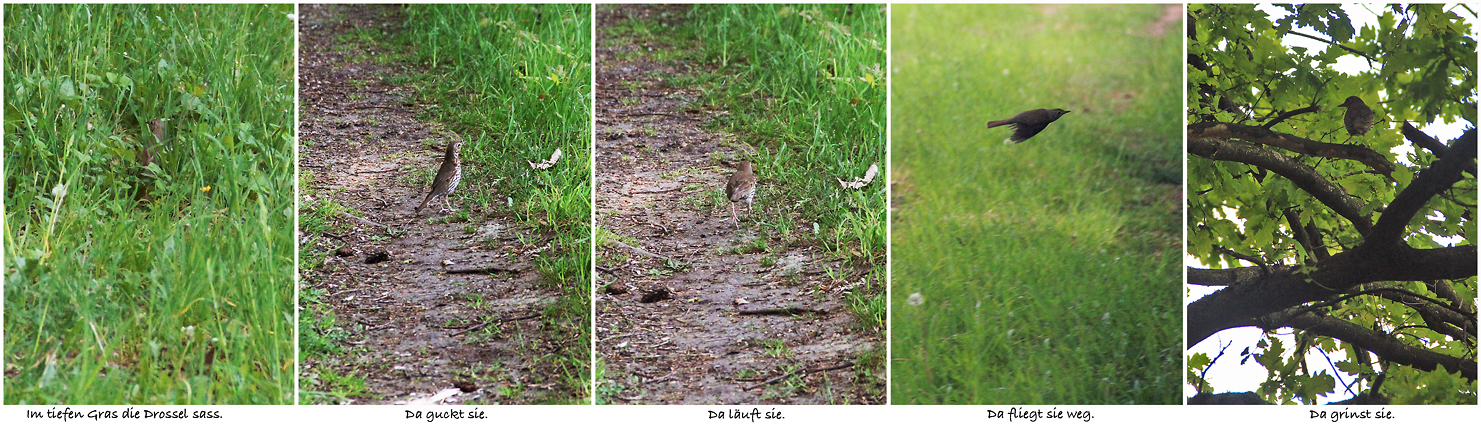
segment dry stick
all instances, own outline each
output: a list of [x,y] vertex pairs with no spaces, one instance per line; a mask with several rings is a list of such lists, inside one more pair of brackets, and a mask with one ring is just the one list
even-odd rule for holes
[[669,381],[675,380],[675,375],[677,375],[678,371],[675,371],[667,375],[656,379],[643,382],[644,385],[652,385]]
[[625,334],[620,334],[611,336],[604,338],[598,339],[598,343],[604,342],[615,338],[619,338],[633,335],[635,333],[623,333]]
[[664,193],[682,190],[685,187],[681,187],[683,186],[674,188],[661,190],[641,191],[632,191],[628,192],[629,195],[636,194],[651,194]]
[[808,313],[821,314],[825,315],[829,313],[828,311],[805,308],[794,307],[792,308],[748,310],[738,312],[742,315],[798,315],[804,313]]
[[380,170],[360,171],[356,171],[355,174],[365,174],[382,173],[398,171],[400,168],[389,168],[391,169]]
[[487,267],[464,268],[458,269],[450,269],[445,272],[449,274],[492,274],[501,272],[520,273],[525,269],[508,268],[496,266],[489,266]]
[[344,211],[339,211],[338,214],[339,215],[346,218],[351,219],[360,223],[373,226],[381,227],[389,230],[391,227],[368,220],[348,213]]
[[461,331],[454,333],[453,336],[456,336],[481,329],[491,324],[522,320],[540,317],[541,313],[536,313],[528,315],[517,317],[498,319],[493,321],[482,323]]
[[801,371],[796,371],[773,378],[759,384],[747,388],[743,391],[748,391],[778,382],[779,382],[791,376],[796,375],[804,376],[808,374],[819,372],[823,372],[853,367],[855,365],[852,361],[847,361],[840,365],[821,368],[809,369]]
[[383,109],[388,110],[401,111],[406,108],[400,107],[373,106],[356,106],[349,108],[355,110],[368,109]]
[[652,258],[659,259],[667,261],[671,261],[671,259],[642,249],[631,246],[619,241],[613,240],[608,243],[614,244],[622,248],[624,248],[638,254]]
[[663,113],[640,113],[636,114],[628,114],[618,115],[615,117],[622,118],[631,117],[654,116],[664,116],[683,119],[687,119],[693,121],[698,121],[697,119],[685,116],[675,115]]

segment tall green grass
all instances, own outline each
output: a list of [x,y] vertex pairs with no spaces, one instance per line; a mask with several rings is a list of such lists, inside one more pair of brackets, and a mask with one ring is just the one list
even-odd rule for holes
[[[756,211],[767,211],[764,226],[785,229],[820,227],[817,240],[828,247],[882,269],[885,249],[885,196],[884,173],[886,110],[885,46],[887,37],[884,5],[749,5],[697,5],[690,11],[685,29],[694,32],[700,41],[701,60],[715,69],[693,86],[703,91],[705,106],[730,112],[717,123],[721,129],[738,134],[742,141],[756,149],[757,172],[763,184]],[[882,169],[874,183],[860,190],[843,190],[836,179],[850,180],[862,176],[873,163]]]
[[[1036,5],[896,5],[893,15],[893,136],[896,212],[893,217],[892,402],[898,404],[1070,404],[1179,403],[1180,339],[1179,271],[1180,27],[1173,21],[1159,37],[1147,33],[1165,12],[1162,6]],[[1037,108],[1061,108],[1074,110],[1025,143],[1004,146],[1010,129],[985,127],[985,122]]]
[[[292,298],[293,260],[293,37],[292,6],[90,5],[7,5],[5,16],[5,363],[6,404],[291,404],[294,367]],[[174,136],[147,171],[135,159],[135,146],[148,133],[147,120],[168,117]]]
[[[553,340],[561,342],[554,353],[543,353],[539,360],[561,371],[566,385],[580,391],[573,399],[547,400],[553,403],[588,403],[590,375],[591,160],[590,151],[591,10],[589,4],[482,5],[418,5],[408,7],[408,41],[416,47],[414,61],[425,67],[424,74],[415,78],[427,102],[440,105],[432,114],[471,141],[464,147],[466,184],[479,189],[463,192],[483,208],[497,209],[553,238],[552,247],[537,260],[546,284],[562,291],[562,300],[546,309],[543,321]],[[527,163],[547,160],[556,148],[564,153],[558,164],[546,170],[535,170]]]

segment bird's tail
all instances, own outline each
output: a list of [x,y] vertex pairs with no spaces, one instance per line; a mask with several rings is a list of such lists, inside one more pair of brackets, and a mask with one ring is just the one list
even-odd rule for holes
[[987,128],[991,128],[1008,124],[1010,123],[1009,120],[1001,120],[997,121],[991,121],[987,123]]
[[414,211],[414,213],[419,214],[421,210],[425,208],[433,198],[433,196],[428,196]]

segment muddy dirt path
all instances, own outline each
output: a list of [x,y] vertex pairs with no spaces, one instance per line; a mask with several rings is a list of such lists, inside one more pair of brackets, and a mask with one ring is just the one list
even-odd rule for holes
[[[654,61],[653,57],[676,57],[660,50],[689,48],[646,38],[612,39],[604,32],[631,19],[656,19],[677,26],[687,6],[637,5],[597,5],[596,193],[597,225],[621,242],[598,247],[597,352],[608,373],[596,384],[603,402],[618,404],[876,404],[884,402],[879,384],[863,384],[853,365],[856,355],[884,342],[878,330],[860,330],[844,298],[851,285],[836,276],[849,274],[840,261],[811,246],[787,246],[786,240],[765,236],[752,217],[765,212],[740,210],[740,227],[732,220],[729,202],[723,199],[725,181],[751,149],[731,135],[706,131],[703,122],[726,111],[701,110],[691,104],[697,93],[665,84],[665,77],[683,75],[702,64]],[[758,196],[784,196],[769,192],[764,168],[759,171]],[[884,382],[883,376],[865,376],[863,381]]]
[[[377,59],[398,53],[350,35],[357,31],[396,33],[404,23],[401,8],[394,6],[303,5],[300,9],[300,165],[305,185],[301,206],[306,215],[328,201],[345,207],[362,219],[389,227],[383,228],[350,217],[336,216],[333,231],[300,235],[304,256],[323,255],[323,265],[303,271],[304,291],[317,290],[338,319],[332,331],[347,335],[336,343],[340,352],[326,355],[303,354],[303,391],[349,393],[348,397],[309,398],[306,403],[536,403],[577,392],[559,382],[556,371],[544,370],[533,361],[557,342],[545,340],[538,313],[560,293],[536,286],[541,276],[530,262],[547,242],[466,203],[454,192],[447,206],[464,210],[469,219],[430,207],[419,216],[412,213],[426,194],[448,141],[461,137],[415,117],[423,110],[412,89],[388,84],[392,76],[411,71],[406,65]],[[465,178],[458,192],[498,189]],[[344,375],[364,378],[363,393],[342,385]],[[464,161],[465,170],[479,165]],[[499,270],[466,271],[493,267]]]

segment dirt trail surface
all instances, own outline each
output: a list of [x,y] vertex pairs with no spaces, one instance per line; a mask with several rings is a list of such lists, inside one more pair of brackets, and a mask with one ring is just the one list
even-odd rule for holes
[[[607,370],[597,390],[604,402],[643,404],[882,404],[882,388],[858,383],[853,363],[858,354],[884,342],[878,330],[860,330],[845,301],[850,282],[836,277],[860,275],[814,246],[790,246],[780,239],[768,240],[769,248],[759,248],[760,227],[741,203],[739,230],[732,219],[729,202],[721,200],[726,180],[749,149],[730,135],[703,130],[704,120],[726,112],[691,109],[697,93],[664,84],[664,76],[682,75],[700,64],[655,61],[651,58],[677,56],[636,52],[687,48],[639,38],[618,46],[602,31],[632,19],[678,20],[687,6],[633,5],[597,6],[596,197],[598,227],[614,234],[619,242],[598,248],[597,351]],[[770,196],[764,168],[758,171],[758,197]]]
[[[334,231],[300,235],[305,257],[328,252],[320,266],[302,271],[306,290],[317,289],[339,321],[334,325],[346,333],[335,355],[303,355],[303,390],[333,391],[332,375],[364,377],[365,391],[337,401],[347,403],[532,403],[572,391],[558,382],[556,371],[544,370],[533,361],[557,342],[545,340],[538,313],[560,293],[537,286],[540,276],[530,259],[548,245],[542,238],[487,215],[471,202],[463,204],[458,192],[498,189],[464,179],[447,206],[462,209],[472,218],[461,223],[456,214],[429,207],[419,216],[412,213],[426,194],[447,142],[459,136],[415,118],[422,110],[410,88],[387,84],[391,77],[408,70],[407,65],[375,59],[391,53],[372,43],[347,43],[349,32],[360,30],[391,33],[399,32],[404,21],[399,6],[304,5],[300,10],[300,155],[306,195],[301,201],[305,214],[328,201],[343,205],[360,219],[336,215]],[[479,165],[464,161],[465,170]]]

